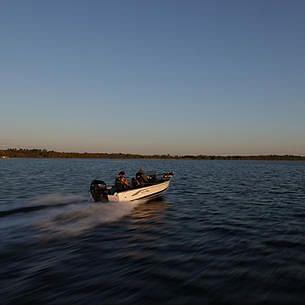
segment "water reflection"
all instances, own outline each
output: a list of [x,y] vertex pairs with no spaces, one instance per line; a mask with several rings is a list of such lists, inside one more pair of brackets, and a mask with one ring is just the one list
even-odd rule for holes
[[135,208],[131,216],[132,221],[137,223],[146,222],[151,219],[154,223],[161,221],[165,216],[166,211],[168,208],[170,204],[168,200],[164,197],[160,197],[159,199],[155,199],[139,205]]

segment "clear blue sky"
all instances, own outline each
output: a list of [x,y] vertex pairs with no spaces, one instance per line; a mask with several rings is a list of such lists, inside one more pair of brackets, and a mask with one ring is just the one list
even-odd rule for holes
[[89,151],[187,154],[242,154],[273,153],[305,154],[305,1],[256,0],[224,1],[168,1],[164,0],[138,1],[45,1],[1,0],[0,8],[0,148],[13,147],[32,147],[68,151]]

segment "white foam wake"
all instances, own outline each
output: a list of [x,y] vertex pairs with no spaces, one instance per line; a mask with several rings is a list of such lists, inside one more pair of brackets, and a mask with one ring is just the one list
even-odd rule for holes
[[[84,201],[84,197],[69,195],[62,195],[59,197],[49,195],[51,196],[47,197],[52,200],[44,199],[47,205],[51,202],[58,205],[60,201],[71,203],[69,205],[57,208],[43,217],[45,218],[39,224],[39,228],[44,231],[50,233],[57,233],[67,235],[78,235],[102,224],[107,223],[114,222],[131,213],[134,208],[143,201],[123,202],[95,203]],[[40,200],[38,204],[42,204]]]

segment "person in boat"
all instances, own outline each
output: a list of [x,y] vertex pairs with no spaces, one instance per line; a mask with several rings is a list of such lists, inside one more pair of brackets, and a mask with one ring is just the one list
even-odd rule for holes
[[140,186],[140,184],[136,178],[134,176],[131,181],[131,184],[133,188],[136,188]]
[[138,172],[136,174],[136,179],[139,184],[140,185],[144,185],[148,183],[149,183],[149,179],[142,168],[140,168]]
[[124,171],[120,171],[118,175],[115,180],[115,186],[117,191],[123,191],[129,189],[129,185],[128,180],[125,176],[125,172]]

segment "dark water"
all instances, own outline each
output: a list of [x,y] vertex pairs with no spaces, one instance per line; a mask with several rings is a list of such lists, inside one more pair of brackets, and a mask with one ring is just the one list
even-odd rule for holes
[[[305,304],[305,162],[209,161],[77,160],[34,160],[10,159],[0,161],[0,304],[48,304],[53,305],[74,304],[174,304]],[[103,178],[110,183],[117,170],[125,169],[127,173],[134,173],[140,166],[148,170],[172,170],[176,173],[170,189],[164,199],[148,203],[122,203],[98,204],[89,203],[88,186],[92,178]]]

